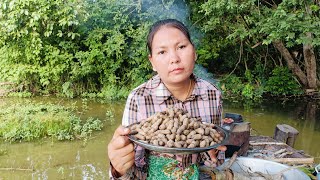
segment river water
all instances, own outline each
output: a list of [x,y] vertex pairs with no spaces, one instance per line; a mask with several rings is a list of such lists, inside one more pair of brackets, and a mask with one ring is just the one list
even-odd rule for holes
[[[50,139],[44,139],[34,142],[4,143],[0,143],[0,173],[0,180],[5,179],[89,179],[108,179],[108,172],[109,162],[107,156],[107,145],[111,138],[114,131],[121,122],[122,113],[124,108],[124,101],[102,103],[94,101],[88,101],[87,105],[89,109],[85,116],[90,116],[105,120],[103,130],[94,133],[88,141],[81,140],[60,142]],[[315,162],[320,163],[320,109],[317,102],[274,102],[269,100],[253,108],[241,105],[236,102],[232,102],[224,101],[224,112],[229,112],[241,114],[245,120],[251,122],[252,133],[261,135],[272,136],[276,125],[279,124],[288,124],[296,128],[299,132],[298,138],[295,144],[295,148],[301,150],[315,157]],[[66,99],[45,97],[33,98],[32,101],[39,102],[48,102],[66,105],[77,104],[80,108],[83,100],[77,99],[70,100]],[[8,98],[1,98],[0,103],[14,103],[18,99]],[[106,113],[108,110],[114,113],[114,119],[106,119]],[[17,101],[24,101],[20,99]]]

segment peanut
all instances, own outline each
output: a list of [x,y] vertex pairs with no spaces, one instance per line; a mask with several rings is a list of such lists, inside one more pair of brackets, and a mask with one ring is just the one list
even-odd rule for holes
[[131,131],[135,131],[138,133],[134,135],[138,140],[158,146],[174,147],[179,148],[192,148],[212,146],[218,143],[220,143],[224,140],[224,136],[217,131],[214,124],[208,123],[202,123],[200,117],[193,117],[188,113],[178,108],[168,107],[167,111],[159,112],[151,116],[146,119],[140,121],[140,123],[134,124],[130,127]]

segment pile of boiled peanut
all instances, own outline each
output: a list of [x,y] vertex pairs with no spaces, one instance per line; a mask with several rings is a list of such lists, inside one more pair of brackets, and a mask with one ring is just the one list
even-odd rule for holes
[[130,125],[131,132],[137,133],[133,136],[137,139],[146,143],[155,145],[173,148],[191,148],[212,146],[217,143],[221,143],[224,138],[222,134],[221,134],[215,129],[215,125],[210,123],[205,124],[201,122],[201,118],[191,118],[189,113],[185,112],[180,109],[172,107],[168,107],[166,111],[161,112],[157,113],[142,121],[136,124]]

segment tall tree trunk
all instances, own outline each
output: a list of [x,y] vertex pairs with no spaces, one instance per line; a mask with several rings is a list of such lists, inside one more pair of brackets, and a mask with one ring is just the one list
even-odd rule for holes
[[[308,84],[308,88],[313,90],[317,89],[317,86],[319,86],[319,81],[317,78],[316,59],[314,51],[312,44],[308,43],[303,45],[303,49],[304,59],[306,69]],[[311,18],[312,16],[312,12],[310,7],[311,6],[306,3],[305,4],[306,12],[308,13]],[[313,34],[311,32],[307,32],[306,35],[307,37],[310,41],[311,42],[313,38]]]
[[[311,89],[317,89],[317,85],[316,66],[316,58],[314,52],[313,46],[310,44],[304,44],[303,47],[304,60],[306,69],[307,78],[308,84],[308,88]],[[307,33],[307,37],[310,38],[312,38],[312,34],[311,33]]]
[[305,88],[308,87],[308,81],[306,76],[299,66],[295,63],[294,59],[287,48],[285,46],[282,41],[280,41],[276,40],[278,41],[273,41],[273,45],[279,50],[282,56],[283,56],[286,61],[289,68],[298,78],[298,80],[302,83]]

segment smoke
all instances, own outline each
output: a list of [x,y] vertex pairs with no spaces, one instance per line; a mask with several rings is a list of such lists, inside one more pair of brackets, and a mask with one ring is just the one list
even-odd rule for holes
[[141,1],[142,5],[142,11],[144,11],[152,15],[150,20],[155,22],[156,21],[160,19],[173,18],[183,22],[186,23],[188,22],[189,12],[189,8],[186,3],[182,0],[143,0]]
[[194,44],[197,46],[202,36],[202,34],[198,28],[199,27],[193,26],[193,25],[190,19],[190,9],[188,5],[185,1],[186,0],[140,0],[141,6],[141,12],[143,13],[147,13],[148,15],[148,19],[141,19],[152,23],[153,23],[159,20],[164,19],[173,18],[171,19],[176,19],[184,23],[188,28],[190,32],[191,38]]
[[215,85],[220,88],[220,84],[219,81],[217,81],[212,73],[208,72],[208,69],[204,68],[202,65],[196,64],[194,70],[194,74],[198,77],[200,77],[205,80]]

